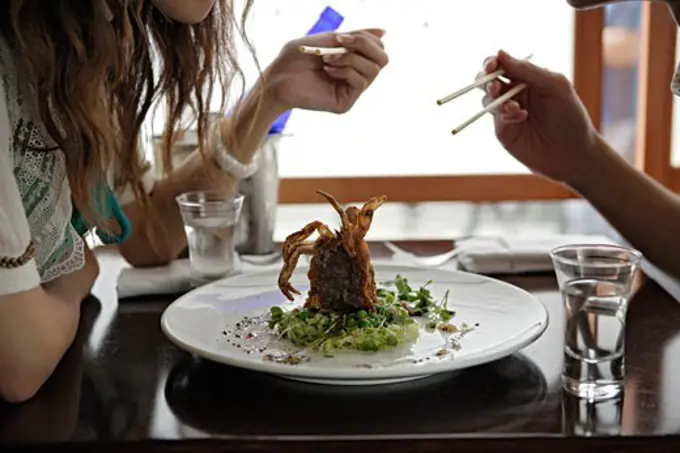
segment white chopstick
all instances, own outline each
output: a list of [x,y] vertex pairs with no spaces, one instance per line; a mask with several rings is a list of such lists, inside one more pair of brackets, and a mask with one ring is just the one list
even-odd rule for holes
[[301,53],[321,56],[330,55],[341,55],[347,53],[347,49],[342,47],[332,47],[328,48],[324,47],[320,47],[300,46],[299,49]]
[[[504,69],[500,69],[495,71],[477,79],[471,84],[452,93],[436,101],[438,105],[442,105],[451,101],[459,97],[476,88],[482,87],[487,83],[505,74]],[[534,56],[531,54],[526,57],[522,60],[526,61],[530,60]]]
[[518,94],[526,88],[527,84],[521,84],[512,88],[504,94],[500,96],[475,115],[451,131],[454,136],[473,123],[486,114],[491,112]]
[[488,74],[476,80],[471,84],[436,101],[438,105],[442,105],[451,101],[476,88],[482,87],[487,83],[497,78],[505,72],[502,68],[496,71]]

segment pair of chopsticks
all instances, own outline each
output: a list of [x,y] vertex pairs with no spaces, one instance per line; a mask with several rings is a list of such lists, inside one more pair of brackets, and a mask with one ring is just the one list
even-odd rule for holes
[[[526,88],[526,84],[520,84],[512,88],[492,102],[475,115],[452,130],[451,134],[456,135],[483,116],[493,111],[512,98]],[[477,88],[481,88],[489,82],[494,80],[504,75],[505,73],[504,69],[500,69],[479,78],[475,82],[448,95],[438,100],[437,105],[441,106]],[[528,61],[534,55],[532,54],[523,59]]]
[[[454,136],[486,114],[491,112],[515,96],[526,88],[526,84],[519,84],[511,89],[495,100],[469,119],[450,131]],[[482,87],[487,83],[496,79],[504,75],[505,72],[502,68],[478,79],[471,84],[438,100],[437,105],[441,106],[477,88]],[[322,47],[300,46],[299,49],[301,53],[320,56],[331,55],[341,55],[347,53],[347,49],[340,47]],[[532,54],[523,59],[528,61],[534,55]]]

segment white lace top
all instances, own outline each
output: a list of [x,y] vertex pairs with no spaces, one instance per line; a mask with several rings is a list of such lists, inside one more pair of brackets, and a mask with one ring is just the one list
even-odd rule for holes
[[[61,149],[42,151],[35,150],[55,147],[41,123],[31,94],[32,90],[24,82],[26,78],[21,77],[20,63],[1,36],[0,38],[0,192],[0,295],[14,293],[30,289],[61,276],[82,268],[84,261],[84,242],[71,224],[72,207],[71,194],[66,174],[65,157]],[[24,254],[32,240],[35,251],[34,258],[18,266],[16,260],[10,265],[2,265],[3,260],[15,260]],[[120,204],[131,202],[131,191],[127,190],[117,194]],[[153,184],[152,174],[148,172],[144,187],[149,191]]]

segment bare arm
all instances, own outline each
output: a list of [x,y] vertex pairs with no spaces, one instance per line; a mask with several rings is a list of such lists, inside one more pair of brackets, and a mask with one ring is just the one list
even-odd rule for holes
[[33,396],[52,373],[72,342],[78,326],[80,303],[88,294],[98,273],[97,261],[90,251],[86,250],[86,261],[82,269],[41,286],[37,263],[30,256],[31,231],[22,202],[20,191],[13,173],[14,163],[9,147],[10,128],[2,83],[0,86],[0,398],[10,401],[23,401]]
[[86,248],[86,264],[81,270],[61,277],[48,284],[14,294],[0,296],[0,397],[11,402],[20,402],[31,398],[50,376],[73,341],[78,327],[81,301],[89,294],[99,271],[96,259],[90,250]]
[[[211,162],[206,162],[196,150],[168,177],[156,183],[150,195],[152,219],[145,219],[142,208],[136,201],[122,207],[132,226],[132,233],[129,239],[120,245],[120,251],[129,263],[135,266],[154,266],[166,264],[177,257],[186,246],[186,238],[181,217],[174,198],[183,192],[209,189],[222,191],[226,194],[233,193],[237,182],[226,173],[219,171],[220,179],[216,181],[208,176],[206,165],[216,165]],[[249,163],[264,140],[272,124],[283,111],[265,96],[258,112],[257,109],[258,89],[255,89],[244,101],[241,112],[236,118],[232,117],[223,120],[221,128],[224,137],[229,137],[226,146],[234,157],[244,163]],[[146,221],[153,222],[158,252],[152,247],[150,239],[147,235]]]
[[648,176],[634,168],[606,144],[603,140],[599,140],[591,155],[594,156],[590,171],[582,173],[569,182],[573,187],[594,205],[597,210],[609,221],[630,244],[640,250],[649,261],[676,278],[680,278],[680,244],[677,237],[680,226],[680,199],[676,195]]

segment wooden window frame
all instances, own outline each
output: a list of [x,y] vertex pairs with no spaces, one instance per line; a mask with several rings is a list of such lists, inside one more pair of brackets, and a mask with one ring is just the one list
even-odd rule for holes
[[[578,197],[569,188],[532,174],[485,174],[479,175],[368,177],[316,178],[285,178],[281,180],[279,198],[280,203],[319,203],[315,190],[322,188],[344,201],[362,201],[378,193],[385,194],[391,202],[413,203],[427,201],[499,202],[503,201],[560,200]],[[575,87],[586,107],[595,125],[599,129],[601,121],[602,83],[602,37],[604,25],[604,12],[602,8],[576,12],[574,28],[574,68],[573,79]]]
[[676,68],[676,51],[677,27],[665,4],[649,2],[642,5],[641,42],[638,83],[638,107],[637,124],[638,132],[636,146],[636,164],[638,168],[676,192],[680,192],[680,168],[673,167],[671,161],[673,125],[673,94],[670,89],[670,84]]

